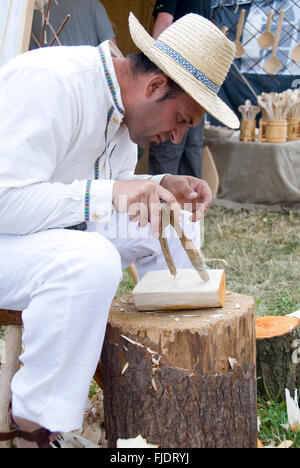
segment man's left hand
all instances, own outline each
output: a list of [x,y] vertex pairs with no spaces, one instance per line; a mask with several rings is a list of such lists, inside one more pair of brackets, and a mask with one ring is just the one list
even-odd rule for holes
[[177,201],[183,209],[190,211],[193,213],[190,219],[192,221],[196,221],[205,216],[212,201],[212,192],[208,185],[204,180],[196,178],[192,176],[166,175],[160,183],[160,185],[171,192],[176,197]]

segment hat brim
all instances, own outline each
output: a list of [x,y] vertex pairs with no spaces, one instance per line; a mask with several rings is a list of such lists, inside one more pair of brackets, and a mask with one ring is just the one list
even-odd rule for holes
[[197,80],[180,65],[161,50],[154,46],[155,41],[148,33],[131,12],[129,18],[129,27],[131,36],[134,43],[143,53],[197,102],[212,116],[229,128],[237,130],[240,126],[240,121],[233,111],[219,98],[217,94],[207,88],[204,84]]

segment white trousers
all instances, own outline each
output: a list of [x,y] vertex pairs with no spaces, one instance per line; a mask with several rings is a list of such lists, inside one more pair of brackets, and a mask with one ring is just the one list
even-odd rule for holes
[[[109,310],[122,276],[122,269],[135,262],[141,277],[149,270],[167,268],[161,252],[158,240],[145,235],[141,237],[115,238],[109,233],[102,235],[98,232],[86,232],[55,229],[24,236],[0,235],[0,308],[23,311],[24,332],[23,336],[24,352],[20,358],[23,365],[12,381],[13,413],[17,416],[37,423],[53,432],[68,432],[78,429],[82,426],[85,405],[90,386],[102,349]],[[177,268],[190,268],[190,263],[181,246],[180,241],[175,236],[168,240]],[[188,236],[198,245],[200,241],[199,227],[198,223],[193,223]],[[146,233],[146,228],[140,232]]]

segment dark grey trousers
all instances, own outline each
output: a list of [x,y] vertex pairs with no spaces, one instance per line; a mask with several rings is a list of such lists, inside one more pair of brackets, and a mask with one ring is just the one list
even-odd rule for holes
[[149,171],[151,175],[154,175],[167,173],[175,175],[190,175],[201,179],[202,162],[204,127],[204,121],[196,127],[191,127],[187,132],[180,143],[175,145],[170,141],[151,147],[149,151]]

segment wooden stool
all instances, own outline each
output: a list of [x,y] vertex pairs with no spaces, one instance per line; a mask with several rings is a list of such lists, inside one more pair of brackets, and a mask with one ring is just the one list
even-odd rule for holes
[[[22,327],[21,312],[16,312],[4,310],[0,310],[0,326],[8,326],[5,333],[4,346],[2,356],[2,360],[0,378],[0,432],[7,432],[10,430],[8,420],[8,414],[11,402],[11,382],[13,377],[19,368],[19,357],[21,353],[22,343]],[[10,442],[0,442],[0,448],[10,448]]]
[[[19,357],[22,351],[22,312],[18,311],[10,311],[0,309],[0,327],[4,326],[6,327],[3,352],[0,379],[0,432],[8,432],[9,430],[8,414],[11,402],[11,382],[15,374],[19,369],[20,366]],[[101,365],[99,362],[94,378],[96,382],[100,387],[102,386]],[[0,448],[10,448],[10,442],[0,442]]]
[[102,370],[106,434],[109,448],[116,447],[117,439],[135,438],[140,435],[150,443],[165,448],[211,448],[232,447],[255,448],[257,443],[256,366],[255,311],[253,298],[231,293],[226,298],[224,307],[212,309],[138,312],[130,298],[118,298],[111,307],[102,354]]

